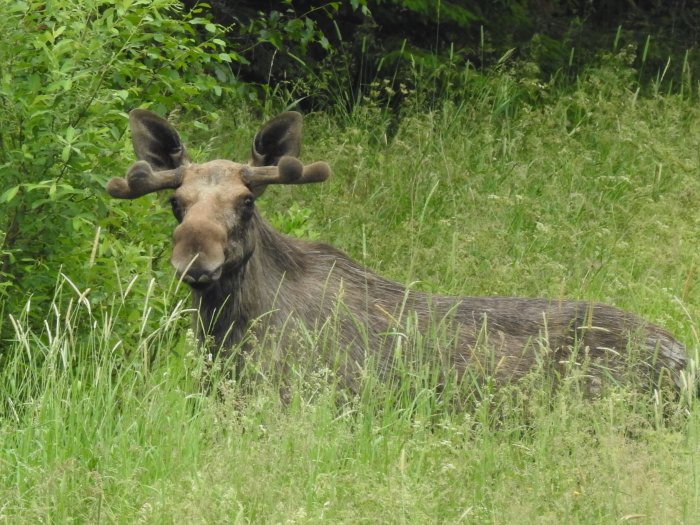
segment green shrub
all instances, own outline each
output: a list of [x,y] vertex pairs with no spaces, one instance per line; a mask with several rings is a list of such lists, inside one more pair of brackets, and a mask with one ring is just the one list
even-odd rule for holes
[[[130,149],[125,136],[127,110],[146,105],[159,112],[178,108],[192,116],[206,114],[209,121],[218,118],[213,107],[222,105],[221,99],[240,93],[230,66],[240,58],[224,42],[224,29],[208,20],[200,7],[185,13],[178,0],[92,0],[85,2],[31,0],[11,2],[0,19],[2,72],[0,82],[0,301],[4,295],[11,309],[25,302],[24,294],[31,293],[35,300],[49,300],[60,269],[81,284],[102,290],[121,286],[103,271],[105,264],[148,273],[150,261],[147,237],[122,243],[127,233],[108,244],[102,241],[101,229],[120,230],[125,226],[127,212],[114,212],[102,186],[108,178],[125,170]],[[142,219],[155,212],[149,200],[128,209]],[[129,216],[130,228],[139,223]],[[207,119],[194,125],[206,128]]]

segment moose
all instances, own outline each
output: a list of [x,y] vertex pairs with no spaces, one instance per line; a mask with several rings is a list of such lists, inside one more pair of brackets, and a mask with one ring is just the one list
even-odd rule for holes
[[429,294],[410,289],[370,271],[330,245],[293,238],[277,231],[263,219],[255,204],[269,185],[325,182],[332,170],[324,161],[305,165],[299,159],[303,116],[290,110],[270,119],[253,138],[251,161],[244,164],[221,159],[202,163],[192,162],[175,128],[166,120],[147,110],[133,109],[129,115],[133,146],[138,159],[123,178],[112,178],[107,185],[108,194],[118,199],[133,199],[159,190],[174,189],[170,201],[176,222],[171,262],[179,278],[190,286],[202,341],[206,340],[213,355],[250,351],[251,341],[260,341],[264,334],[274,333],[280,354],[295,344],[294,331],[313,331],[333,322],[337,347],[342,354],[334,369],[341,384],[356,390],[361,369],[371,360],[383,374],[391,374],[397,342],[409,324],[419,333],[426,333],[436,326],[442,327],[441,344],[426,348],[438,364],[458,376],[477,370],[500,384],[519,380],[546,358],[549,368],[559,375],[574,363],[585,369],[586,392],[596,394],[610,381],[628,383],[631,376],[651,389],[663,385],[679,388],[687,361],[685,347],[662,328],[612,306],[581,301],[499,297],[455,297]]

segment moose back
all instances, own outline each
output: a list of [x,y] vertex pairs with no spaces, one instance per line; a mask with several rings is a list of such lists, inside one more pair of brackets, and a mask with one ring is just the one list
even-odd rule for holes
[[460,376],[471,370],[503,382],[517,380],[546,358],[550,369],[559,374],[574,366],[586,366],[587,390],[596,393],[607,381],[635,381],[652,388],[664,383],[679,386],[686,361],[685,347],[666,331],[630,313],[605,305],[585,302],[505,297],[449,297],[412,291],[365,268],[331,245],[296,239],[279,233],[261,217],[255,203],[270,184],[301,184],[326,181],[331,168],[323,161],[304,166],[298,159],[301,143],[302,115],[287,111],[268,121],[254,137],[250,162],[242,163],[219,159],[199,164],[191,161],[179,136],[169,122],[147,110],[135,109],[128,115],[137,162],[130,167],[125,178],[112,178],[106,189],[115,198],[130,199],[161,190],[174,190],[170,199],[176,223],[171,261],[178,276],[191,287],[202,338],[209,340],[213,354],[229,352],[234,347],[245,353],[247,340],[261,340],[264,335],[272,333],[282,355],[294,342],[294,332],[318,330],[332,322],[336,328],[337,346],[343,354],[332,363],[342,383],[355,390],[361,369],[371,360],[383,375],[393,371],[396,340],[409,323],[419,333],[426,333],[438,325],[446,335],[438,346],[426,348],[438,365]]

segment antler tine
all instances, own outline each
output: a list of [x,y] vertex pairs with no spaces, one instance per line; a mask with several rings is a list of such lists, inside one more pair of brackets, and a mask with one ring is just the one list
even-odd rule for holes
[[244,182],[248,185],[254,188],[271,184],[304,184],[309,183],[322,182],[329,178],[331,174],[331,170],[328,164],[324,162],[316,162],[309,165],[305,166],[296,158],[289,156],[283,156],[279,161],[277,166],[273,166],[253,167],[249,166],[243,175]]
[[133,199],[159,190],[179,187],[182,182],[183,173],[181,169],[165,170],[154,172],[149,163],[145,161],[138,161],[131,166],[127,173],[126,178],[117,177],[111,179],[108,183],[106,188],[108,193],[114,198],[127,199]]

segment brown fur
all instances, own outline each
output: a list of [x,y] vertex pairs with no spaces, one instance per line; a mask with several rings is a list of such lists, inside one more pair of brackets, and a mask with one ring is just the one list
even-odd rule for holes
[[[254,139],[252,161],[249,165],[220,160],[192,165],[174,129],[164,120],[140,109],[131,113],[133,139],[140,162],[133,167],[128,178],[111,180],[108,189],[114,197],[131,198],[150,191],[177,186],[173,199],[174,211],[181,223],[175,229],[172,262],[179,276],[192,285],[194,301],[205,336],[212,338],[213,352],[226,351],[241,342],[250,331],[259,337],[275,332],[282,352],[291,344],[290,335],[299,330],[319,330],[330,322],[337,324],[337,342],[342,351],[341,360],[334,363],[343,383],[354,389],[369,356],[383,374],[392,371],[395,344],[410,323],[421,334],[439,328],[444,336],[439,345],[427,348],[438,364],[463,374],[468,370],[493,377],[502,382],[520,379],[545,358],[545,368],[561,372],[587,362],[588,387],[596,392],[606,377],[624,381],[631,378],[655,387],[664,376],[677,386],[686,363],[685,347],[664,330],[618,308],[577,301],[557,301],[503,297],[450,297],[413,292],[364,268],[331,246],[291,238],[276,231],[259,215],[252,201],[268,184],[318,182],[330,175],[326,164],[319,163],[303,168],[293,157],[298,155],[301,137],[301,115],[285,112],[266,124]],[[154,172],[143,167],[143,160],[153,167]],[[635,360],[629,357],[631,349],[637,352]]]

